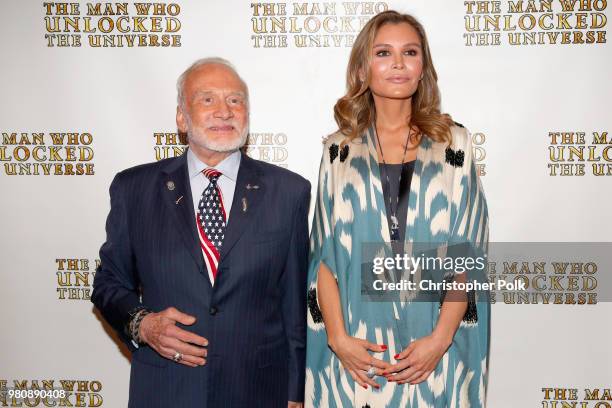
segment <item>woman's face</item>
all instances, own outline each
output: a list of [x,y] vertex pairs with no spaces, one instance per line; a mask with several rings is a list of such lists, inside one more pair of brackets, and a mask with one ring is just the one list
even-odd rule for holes
[[384,24],[379,30],[374,40],[371,52],[370,77],[370,90],[375,96],[394,99],[406,99],[412,96],[417,89],[423,70],[423,61],[421,41],[417,31],[410,25],[406,23]]

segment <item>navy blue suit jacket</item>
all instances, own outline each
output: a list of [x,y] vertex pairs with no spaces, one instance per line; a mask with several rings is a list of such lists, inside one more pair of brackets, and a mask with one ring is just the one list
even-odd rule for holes
[[[100,251],[101,262],[94,279],[92,301],[132,351],[129,407],[148,408],[192,407],[205,408],[228,407],[287,407],[287,401],[303,401],[305,376],[306,306],[306,283],[308,248],[308,217],[310,184],[306,179],[285,169],[242,156],[228,225],[222,247],[218,273],[214,287],[209,281],[197,233],[185,155],[131,168],[117,174],[110,187],[111,207],[106,224],[107,238]],[[209,339],[207,363],[194,369],[166,359],[147,346],[134,347],[124,330],[130,311],[140,304],[156,312],[173,307],[197,318],[192,326],[179,326]]]

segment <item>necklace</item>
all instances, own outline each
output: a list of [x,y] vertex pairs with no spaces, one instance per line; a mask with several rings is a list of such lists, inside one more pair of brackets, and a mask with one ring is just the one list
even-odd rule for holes
[[[391,222],[390,235],[391,241],[399,241],[400,237],[399,226],[399,221],[397,217],[397,212],[399,204],[399,188],[398,190],[398,194],[395,201],[395,207],[393,204],[390,193],[389,196],[389,207],[391,211]],[[376,124],[374,127],[377,143],[380,148],[381,156],[384,166],[383,166],[388,188],[390,191],[390,182],[386,166],[388,166],[384,158],[383,149],[379,139]],[[402,159],[402,167],[404,163],[410,136],[410,129],[407,136]],[[400,172],[398,183],[398,186],[401,186],[401,182],[403,170],[403,168]]]

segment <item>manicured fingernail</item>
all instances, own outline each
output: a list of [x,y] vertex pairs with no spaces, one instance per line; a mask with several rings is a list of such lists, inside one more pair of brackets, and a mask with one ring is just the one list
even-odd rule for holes
[[366,389],[368,388],[367,385],[363,385],[363,388]]
[[394,357],[394,359],[398,359],[400,355],[398,354],[397,353]]
[[387,350],[388,346],[387,348],[387,345],[383,345],[385,344],[381,345],[381,348],[384,350],[382,351]]

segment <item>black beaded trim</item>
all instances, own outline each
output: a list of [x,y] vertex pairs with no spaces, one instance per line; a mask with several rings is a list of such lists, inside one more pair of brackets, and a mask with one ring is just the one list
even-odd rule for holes
[[[461,321],[468,323],[473,324],[478,322],[477,308],[476,305],[475,292],[470,290],[467,294],[467,308],[465,313]],[[440,308],[444,301],[447,290],[442,290],[441,293]],[[451,282],[455,279],[451,276],[450,276],[443,279],[444,282]]]
[[340,161],[343,162],[345,161],[348,156],[349,152],[349,147],[348,145],[344,145],[340,152]]
[[467,295],[468,300],[467,309],[462,320],[467,323],[477,323],[478,319],[476,304],[475,299],[475,295],[474,291],[470,291]]
[[345,145],[340,149],[338,145],[334,143],[329,147],[330,163],[333,163],[335,159],[339,156],[340,157],[340,161],[343,162],[347,159],[349,152],[349,146]]
[[308,291],[307,298],[307,302],[310,314],[312,318],[315,323],[322,323],[323,319],[317,300],[317,295],[316,290],[317,289],[313,288]]
[[449,147],[447,147],[445,152],[446,156],[446,162],[455,167],[462,167],[464,163],[464,159],[465,155],[463,150],[459,150],[455,151]]
[[336,144],[332,144],[329,148],[330,162],[332,164],[336,157],[338,157],[339,150],[339,146]]

